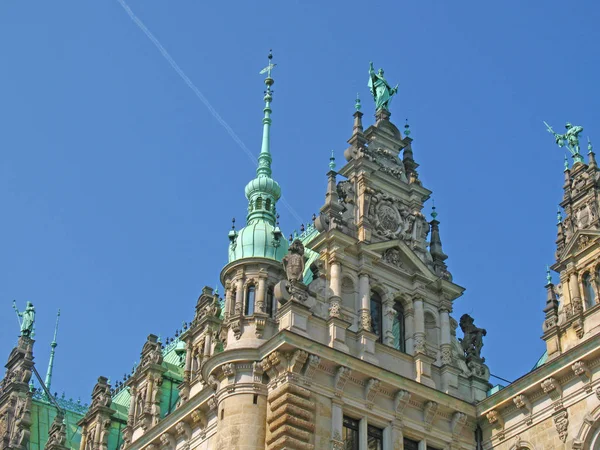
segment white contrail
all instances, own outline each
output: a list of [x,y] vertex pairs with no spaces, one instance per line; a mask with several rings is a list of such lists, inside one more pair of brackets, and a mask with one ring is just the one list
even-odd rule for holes
[[[257,159],[224,119],[219,114],[198,88],[194,84],[173,59],[164,47],[137,16],[133,12],[124,0],[117,0],[134,23],[139,27],[155,46],[187,85],[208,109],[213,116],[223,127],[231,137],[240,147],[246,154],[253,164],[257,164]],[[282,195],[280,200],[283,204],[295,218],[299,222],[304,222]]]

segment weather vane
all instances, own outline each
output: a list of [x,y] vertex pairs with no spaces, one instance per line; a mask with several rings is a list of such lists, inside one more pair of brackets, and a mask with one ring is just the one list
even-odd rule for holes
[[260,74],[263,74],[267,73],[267,77],[270,78],[271,78],[271,72],[274,67],[276,67],[277,64],[275,64],[271,62],[273,57],[272,52],[272,50],[270,50],[268,55],[269,63],[267,66],[260,71]]

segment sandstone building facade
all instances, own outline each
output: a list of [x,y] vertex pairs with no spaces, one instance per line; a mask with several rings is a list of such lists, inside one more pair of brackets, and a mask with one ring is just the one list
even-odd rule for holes
[[600,339],[600,276],[600,220],[598,214],[600,181],[593,151],[589,149],[588,162],[579,161],[565,171],[563,211],[558,227],[556,264],[551,268],[561,276],[558,285],[548,281],[543,336],[547,344],[547,361],[515,382],[499,390],[491,390],[490,373],[481,354],[483,330],[466,314],[458,320],[452,317],[453,303],[464,290],[453,281],[445,260],[435,209],[428,220],[422,210],[431,193],[420,181],[408,126],[401,132],[390,119],[389,104],[396,90],[371,68],[370,85],[377,107],[375,122],[365,129],[358,101],[343,166],[337,171],[333,156],[329,166],[327,187],[318,216],[299,234],[288,239],[279,227],[277,209],[282,190],[273,176],[270,132],[273,77],[271,61],[267,71],[262,143],[256,175],[244,188],[249,203],[245,227],[229,232],[229,262],[220,273],[225,297],[206,287],[198,299],[193,322],[184,325],[176,337],[163,343],[150,333],[133,373],[111,386],[105,377],[98,378],[89,407],[55,398],[40,379],[36,390],[30,386],[34,370],[32,337],[23,333],[8,360],[6,374],[0,385],[0,449],[159,450],[214,450],[345,449],[349,450],[600,449]]

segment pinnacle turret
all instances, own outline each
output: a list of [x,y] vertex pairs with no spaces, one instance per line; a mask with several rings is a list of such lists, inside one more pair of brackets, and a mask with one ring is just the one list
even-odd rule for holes
[[57,335],[59,324],[60,313],[60,309],[58,309],[54,333],[53,340],[50,345],[51,349],[49,361],[46,375],[45,380],[45,385],[48,391],[51,392],[51,385],[53,369],[55,354],[55,350],[57,346]]

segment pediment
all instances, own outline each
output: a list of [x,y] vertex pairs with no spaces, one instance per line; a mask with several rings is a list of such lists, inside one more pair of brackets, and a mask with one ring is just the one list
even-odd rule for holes
[[366,249],[381,255],[379,262],[393,269],[396,269],[413,274],[420,274],[425,277],[430,279],[435,280],[437,277],[408,246],[406,243],[399,239],[391,240],[367,245]]
[[560,256],[561,261],[569,257],[569,256],[573,256],[585,250],[590,247],[597,242],[600,237],[600,231],[596,230],[577,230],[568,243]]

